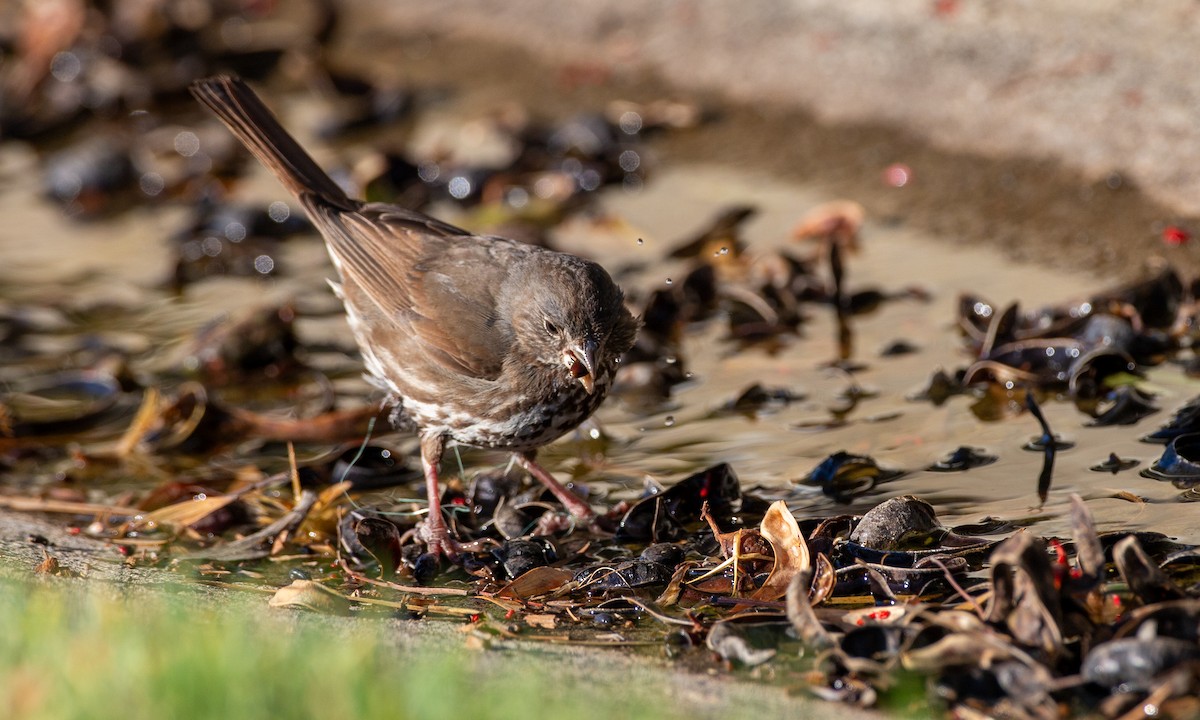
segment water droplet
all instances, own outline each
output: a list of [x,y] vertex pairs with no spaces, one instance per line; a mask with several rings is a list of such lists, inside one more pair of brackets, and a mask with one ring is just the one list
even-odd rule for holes
[[666,277],[665,284],[668,285],[672,285],[673,283],[673,279],[668,277],[667,279]]
[[471,192],[471,184],[469,180],[462,176],[454,176],[448,184],[448,190],[451,196],[460,200],[466,198]]
[[147,172],[142,175],[139,180],[139,186],[143,193],[151,197],[156,196],[162,192],[165,188],[165,182],[160,174],[152,172]]
[[674,364],[677,362],[677,358],[674,356],[666,356],[665,358],[664,356],[664,361],[668,364]]
[[670,427],[674,425],[676,421],[673,415],[669,415],[664,418],[664,424],[666,427]]
[[281,223],[287,220],[290,216],[290,209],[288,205],[281,201],[273,201],[268,208],[268,215],[275,223]]
[[263,275],[270,274],[273,270],[275,264],[273,258],[267,255],[260,255],[254,259],[254,267],[256,271]]
[[602,183],[602,179],[599,173],[595,170],[590,168],[581,172],[578,177],[578,183],[580,188],[585,191],[589,192],[597,190]]
[[640,156],[635,150],[625,150],[619,156],[618,163],[622,170],[631,173],[638,169],[641,161]]
[[190,131],[181,131],[174,137],[174,147],[177,153],[185,157],[191,157],[199,151],[200,147],[200,141],[197,135]]
[[600,431],[596,428],[592,428],[589,432],[589,436],[594,440],[600,439],[601,435]]
[[438,165],[434,163],[427,163],[419,166],[418,171],[418,176],[423,182],[430,183],[436,180],[440,173],[440,169]]
[[226,238],[232,242],[237,243],[245,239],[247,235],[247,229],[243,223],[236,221],[232,221],[225,226],[223,233]]
[[641,246],[644,245],[644,239],[642,238],[638,238],[637,241],[637,245]]
[[529,201],[529,194],[526,189],[519,187],[509,188],[505,196],[506,201],[511,208],[518,209],[525,207]]
[[637,134],[642,129],[643,123],[642,117],[639,113],[632,111],[626,111],[619,119],[618,124],[622,132],[631,135]]
[[716,255],[721,256],[728,255],[729,253],[729,248],[727,247],[721,247],[717,253],[716,254]]
[[78,76],[82,69],[82,63],[79,57],[75,53],[68,51],[63,51],[56,54],[51,61],[50,68],[51,75],[57,80],[64,83],[74,81]]

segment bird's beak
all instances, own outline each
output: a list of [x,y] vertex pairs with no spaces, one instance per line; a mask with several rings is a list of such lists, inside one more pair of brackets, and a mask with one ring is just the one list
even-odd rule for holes
[[598,349],[598,343],[589,339],[579,344],[568,347],[563,356],[564,363],[569,369],[573,377],[581,383],[588,394],[594,393],[596,361],[595,357]]

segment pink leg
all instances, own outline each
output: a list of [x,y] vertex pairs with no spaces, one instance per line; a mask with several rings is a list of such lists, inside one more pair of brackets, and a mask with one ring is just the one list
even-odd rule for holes
[[535,453],[530,452],[526,453],[514,453],[514,457],[518,465],[543,484],[562,504],[575,517],[589,521],[595,519],[595,513],[585,501],[569,489],[560,483],[547,471],[535,462]]
[[444,437],[440,434],[422,434],[420,441],[422,466],[426,483],[429,514],[421,530],[421,536],[426,541],[429,551],[440,557],[445,556],[453,559],[458,554],[458,544],[451,538],[440,507],[440,491],[438,473],[445,442]]

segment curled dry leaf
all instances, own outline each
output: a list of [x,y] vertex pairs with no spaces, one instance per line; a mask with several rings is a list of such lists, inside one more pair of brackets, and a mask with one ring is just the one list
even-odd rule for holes
[[806,567],[793,575],[787,588],[786,599],[786,615],[802,642],[811,647],[820,650],[832,647],[836,644],[834,637],[827,631],[816,616],[808,596],[808,590],[811,580],[811,569]]
[[812,582],[810,601],[813,606],[817,606],[833,595],[837,579],[835,567],[829,557],[823,553],[818,553],[814,565],[814,578]]
[[1045,541],[1024,532],[1018,532],[997,546],[991,557],[991,572],[993,592],[987,618],[990,623],[1006,625],[1020,645],[1036,647],[1053,656],[1063,652],[1063,639],[1061,631],[1061,601],[1053,582],[1054,572],[1050,565]]
[[752,599],[773,601],[785,596],[790,582],[797,573],[804,571],[811,579],[811,553],[794,517],[783,501],[776,501],[769,508],[760,525],[760,533],[770,544],[774,552],[774,565],[766,581],[752,595]]
[[1149,604],[1182,599],[1187,596],[1171,579],[1146,553],[1135,536],[1131,535],[1119,541],[1113,548],[1113,562],[1121,576],[1135,596],[1144,604]]
[[705,501],[701,508],[701,517],[709,526],[721,550],[722,557],[729,558],[736,554],[744,531],[740,529],[730,532],[722,532],[710,511],[709,503]]
[[574,578],[574,573],[569,570],[547,566],[538,566],[524,573],[495,594],[499,597],[506,597],[523,600],[538,596],[546,595],[558,589]]
[[1103,578],[1105,563],[1104,551],[1096,531],[1092,515],[1078,494],[1072,493],[1070,497],[1071,506],[1070,515],[1076,547],[1076,553],[1080,571],[1096,586]]
[[311,580],[296,580],[289,585],[279,589],[269,600],[269,606],[275,608],[300,608],[330,614],[344,615],[349,613],[352,601],[337,592]]
[[168,525],[178,527],[186,527],[196,523],[228,505],[238,497],[234,495],[218,495],[192,498],[160,508],[146,514],[141,521],[141,525]]

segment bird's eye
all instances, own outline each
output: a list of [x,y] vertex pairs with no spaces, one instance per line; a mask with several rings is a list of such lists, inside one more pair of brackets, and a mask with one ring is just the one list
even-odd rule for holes
[[558,327],[554,324],[548,319],[544,319],[543,324],[544,324],[544,328],[548,334],[555,335],[558,333]]

